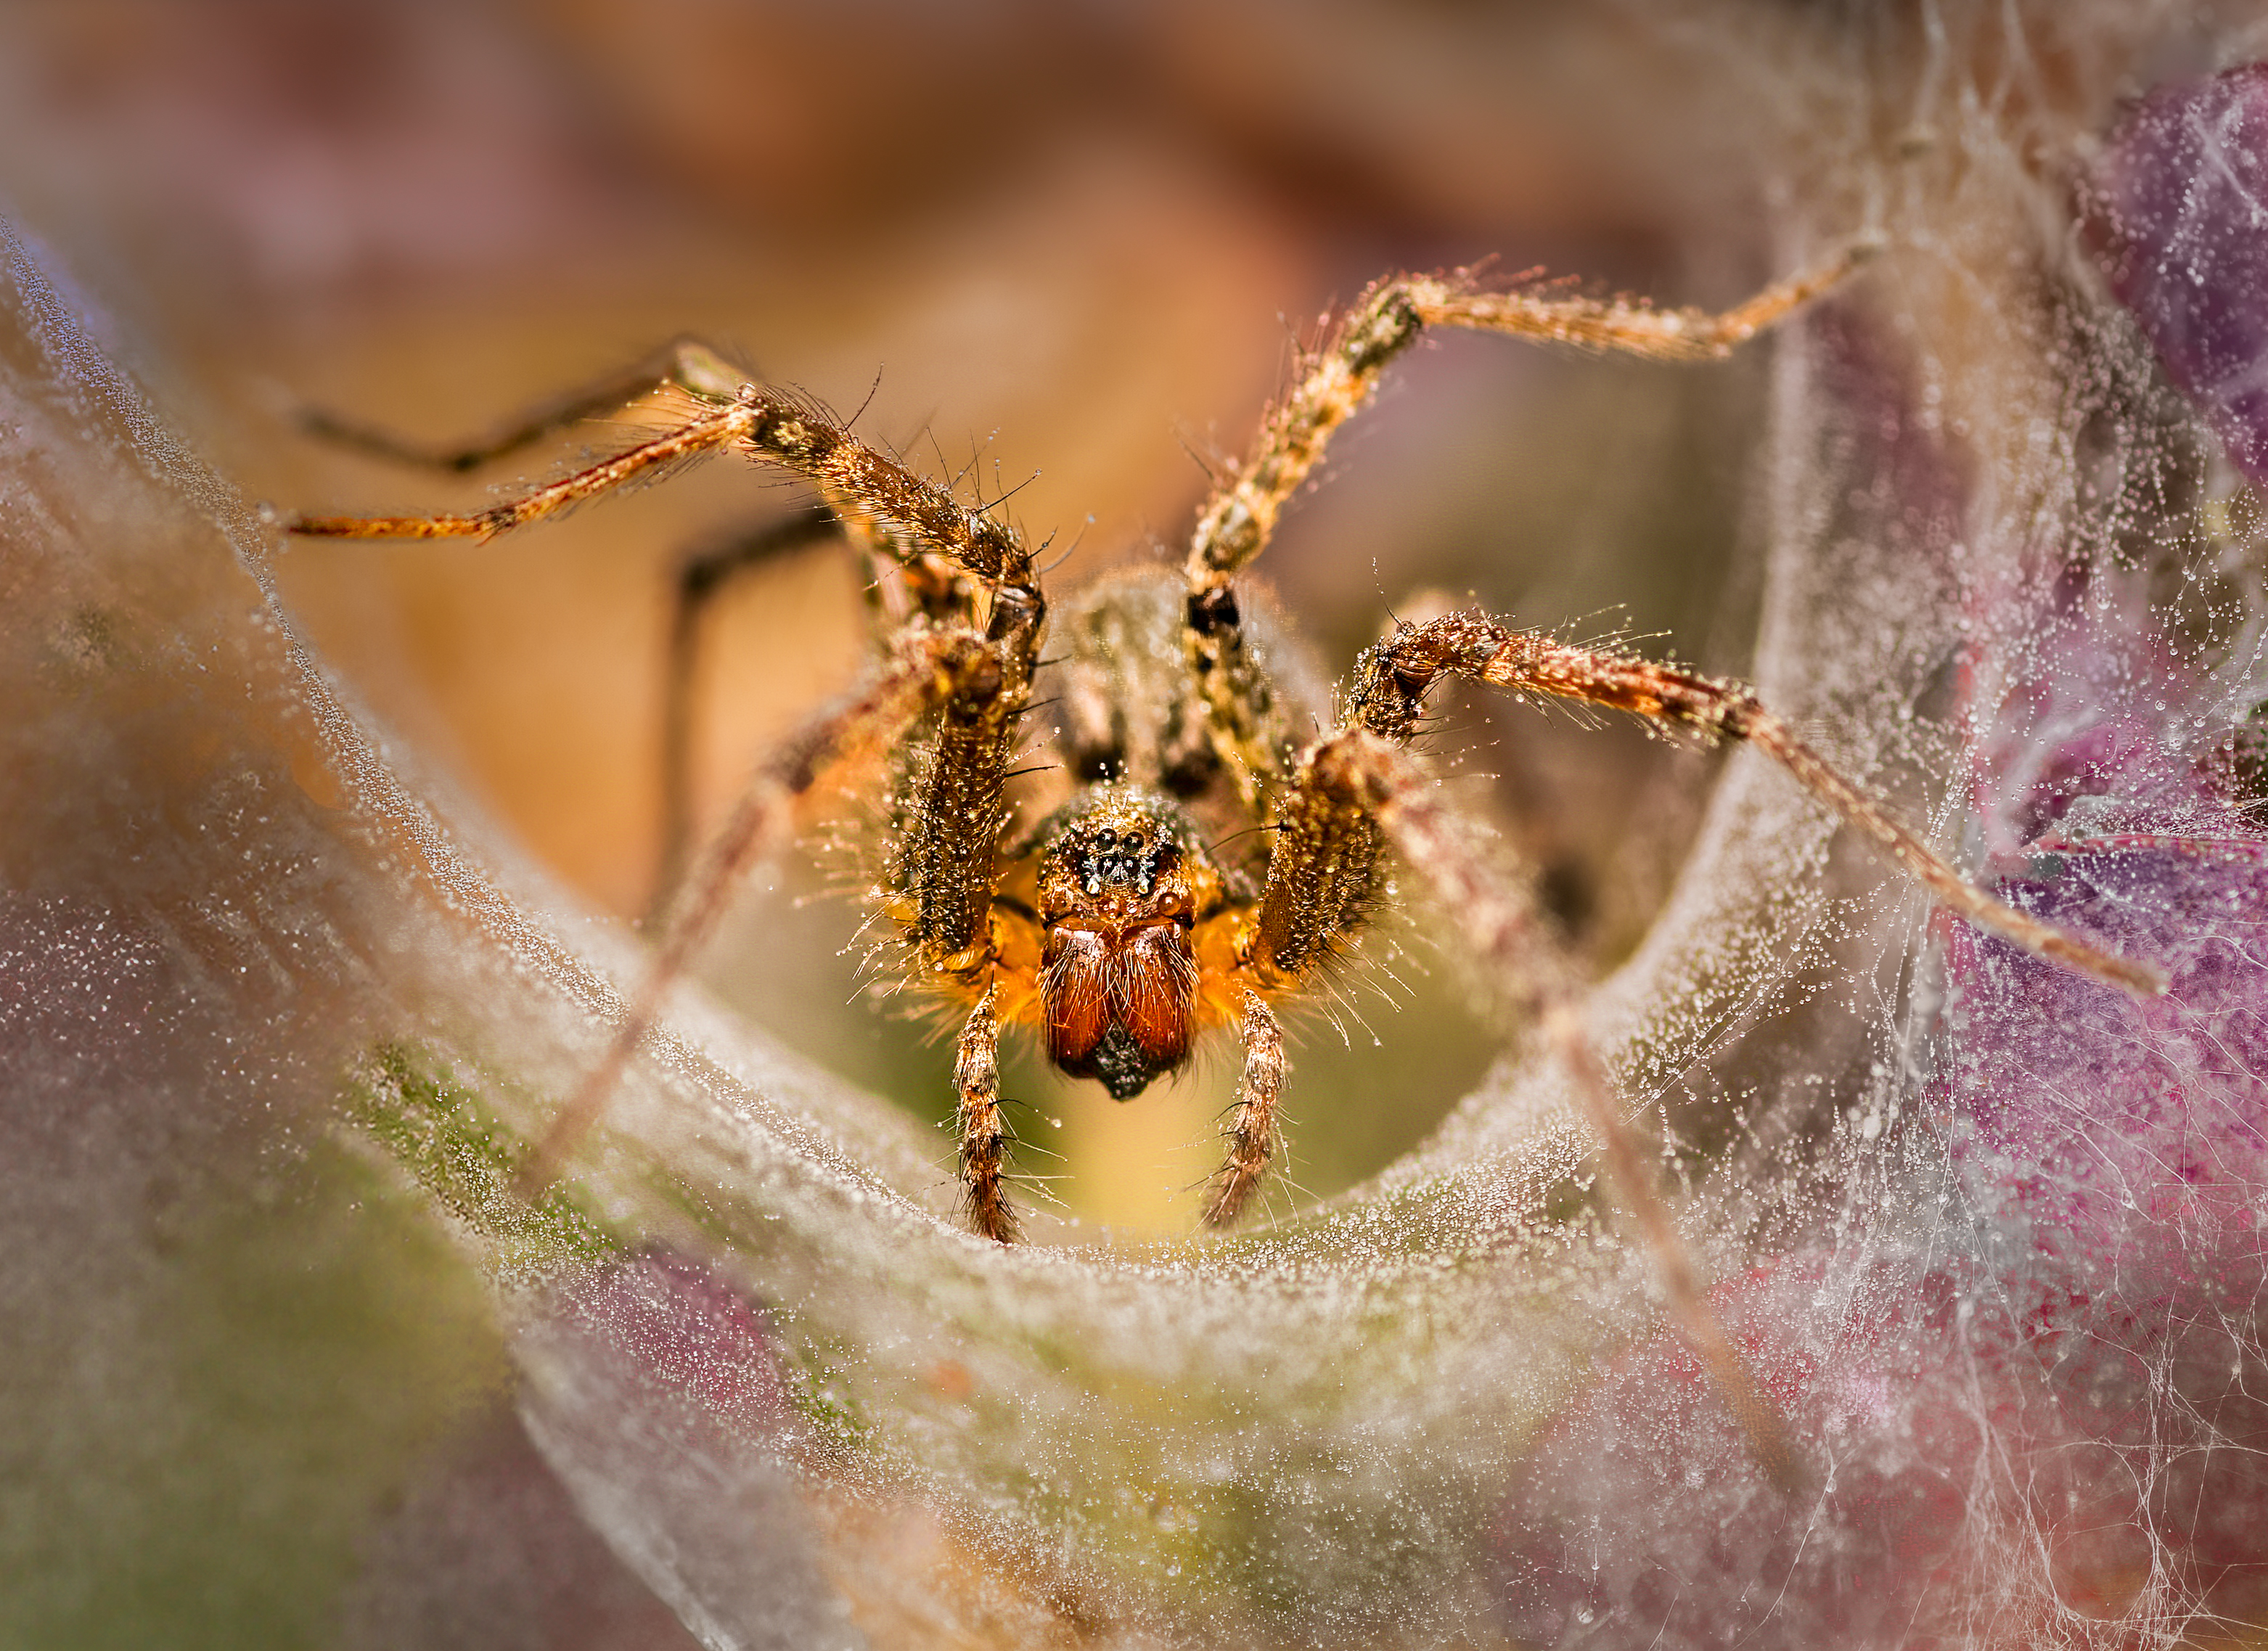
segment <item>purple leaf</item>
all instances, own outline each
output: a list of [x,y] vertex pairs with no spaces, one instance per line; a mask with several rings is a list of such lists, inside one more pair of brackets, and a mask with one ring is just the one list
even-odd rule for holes
[[2256,481],[2268,479],[2268,65],[2252,63],[2211,78],[2162,86],[2139,103],[2114,136],[2090,179],[2093,239],[2114,292],[2137,319],[2171,380],[2192,399],[2237,466]]

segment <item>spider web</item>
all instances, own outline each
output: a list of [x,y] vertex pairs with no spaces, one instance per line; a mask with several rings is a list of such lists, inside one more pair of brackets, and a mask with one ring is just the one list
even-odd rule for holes
[[[1781,169],[1783,264],[1867,222],[1894,247],[1874,275],[1779,339],[1761,486],[1771,561],[1756,676],[1765,697],[2038,914],[2169,969],[2166,998],[2138,1005],[1940,921],[1764,762],[1736,757],[1668,909],[1591,1007],[1619,1093],[1650,1128],[1726,1320],[1799,1439],[1808,1483],[1793,1497],[1768,1484],[1653,1301],[1648,1264],[1598,1191],[1564,1072],[1518,1046],[1425,1148],[1326,1207],[1224,1243],[1004,1252],[956,1233],[929,1138],[686,993],[571,1188],[527,1209],[507,1189],[512,1156],[588,1065],[638,962],[347,701],[273,603],[270,527],[174,438],[119,368],[116,333],[34,247],[6,241],[0,506],[7,550],[4,994],[6,1295],[24,1338],[0,1374],[10,1460],[132,1537],[178,1489],[159,1435],[212,1437],[216,1495],[265,1472],[233,1415],[309,1401],[309,1438],[354,1414],[330,1478],[366,1487],[452,1406],[504,1383],[584,1521],[711,1646],[990,1643],[2127,1644],[2213,1637],[2268,1617],[2268,1360],[2261,1332],[2268,853],[2258,832],[2262,516],[2241,474],[2250,394],[2197,338],[2262,337],[2259,286],[2225,285],[2258,209],[2191,182],[2264,166],[2259,79],[2188,80],[2151,107],[2203,150],[2126,127],[2073,188],[2125,72],[2195,26],[2178,7],[2031,21],[1954,11],[1881,30],[1862,70],[1826,35],[1749,23],[1689,43]],[[364,1313],[317,1364],[252,1303],[277,1270],[323,1270],[328,1300]],[[0,1610],[27,1641],[63,1618],[55,1590],[22,1588]],[[486,1360],[446,1352],[440,1321],[494,1327]],[[2257,34],[2216,43],[2214,66],[2268,47]]]

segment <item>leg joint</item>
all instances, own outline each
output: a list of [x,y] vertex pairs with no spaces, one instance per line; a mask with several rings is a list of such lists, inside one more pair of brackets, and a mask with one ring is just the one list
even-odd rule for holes
[[1190,593],[1187,604],[1187,623],[1190,630],[1199,636],[1211,637],[1223,631],[1235,629],[1241,624],[1241,615],[1233,590],[1226,585]]
[[1411,343],[1424,326],[1423,318],[1405,282],[1395,280],[1376,290],[1349,324],[1341,347],[1348,367],[1355,373],[1366,376],[1375,372]]

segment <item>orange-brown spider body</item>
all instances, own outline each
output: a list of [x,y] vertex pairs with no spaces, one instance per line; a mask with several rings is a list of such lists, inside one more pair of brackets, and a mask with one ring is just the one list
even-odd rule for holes
[[[1189,810],[1149,785],[1115,781],[1082,788],[1005,856],[982,962],[966,979],[939,982],[963,1002],[990,990],[999,1023],[1033,1028],[1051,1063],[1069,1076],[1097,1080],[1116,1100],[1129,1101],[1186,1064],[1201,1032],[1237,1020],[1233,966],[1237,909],[1230,892],[1249,880],[1232,877],[1215,863]],[[909,944],[919,945],[919,918],[907,902],[885,900],[882,910]]]

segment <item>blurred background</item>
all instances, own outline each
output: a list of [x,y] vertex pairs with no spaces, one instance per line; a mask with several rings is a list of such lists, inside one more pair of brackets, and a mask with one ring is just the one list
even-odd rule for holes
[[[1729,304],[1817,248],[1774,247],[1766,232],[1772,162],[1727,107],[1743,93],[1706,10],[1250,0],[772,2],[80,0],[0,8],[0,193],[114,310],[127,354],[181,426],[254,496],[317,512],[464,508],[610,439],[591,431],[473,479],[437,478],[322,446],[296,431],[294,413],[315,405],[422,438],[467,434],[688,331],[732,344],[767,377],[806,387],[937,475],[971,461],[1027,532],[1069,549],[1057,590],[1124,560],[1176,556],[1214,459],[1239,454],[1319,315],[1384,270],[1495,261],[1681,303]],[[1293,514],[1260,572],[1335,674],[1395,609],[1446,595],[1581,636],[1623,632],[1712,670],[1745,668],[1757,548],[1744,531],[1764,361],[1681,371],[1450,336],[1416,352]],[[792,487],[725,462],[492,546],[289,546],[277,570],[293,618],[351,689],[469,805],[497,817],[599,913],[628,922],[645,905],[655,859],[660,659],[674,569],[693,548],[797,507]],[[1562,716],[1467,701],[1441,740],[1465,793],[1543,866],[1552,902],[1602,965],[1633,944],[1672,876],[1706,791],[1707,758]],[[1318,1196],[1344,1188],[1417,1139],[1466,1088],[1492,1052],[1419,912],[1403,925],[1404,993],[1356,992],[1360,1018],[1311,1019],[1294,1050],[1292,1180]],[[716,990],[795,1045],[922,1112],[949,1111],[946,1047],[887,1008],[857,1003],[856,912],[794,853],[770,867],[703,970]],[[749,578],[720,606],[704,652],[697,790],[712,819],[766,738],[858,671],[862,624],[855,569],[823,548]],[[1233,1069],[1226,1058],[1124,1108],[1020,1059],[1007,1078],[1069,1212],[1130,1230],[1185,1230]]]

